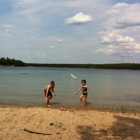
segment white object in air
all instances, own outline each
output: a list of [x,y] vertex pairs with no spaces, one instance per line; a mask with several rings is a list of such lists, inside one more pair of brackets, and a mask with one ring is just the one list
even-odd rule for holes
[[71,76],[72,78],[76,78],[76,75],[75,77],[72,73]]

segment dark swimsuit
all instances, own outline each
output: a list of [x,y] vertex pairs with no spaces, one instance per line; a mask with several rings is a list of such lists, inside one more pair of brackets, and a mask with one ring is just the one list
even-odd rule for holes
[[[50,90],[48,92],[47,98],[48,96],[52,97],[52,94]],[[45,98],[46,96],[46,90],[44,90]]]
[[[82,87],[82,93],[86,98],[87,96],[87,88],[86,87]],[[86,92],[86,93],[85,94],[85,92]]]

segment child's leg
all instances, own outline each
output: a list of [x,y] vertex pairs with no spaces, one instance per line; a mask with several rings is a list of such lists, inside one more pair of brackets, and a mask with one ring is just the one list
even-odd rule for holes
[[48,96],[47,99],[47,106],[50,106],[50,100],[52,97],[53,96]]
[[88,104],[87,101],[87,96],[84,96],[84,101],[86,105]]
[[80,98],[81,104],[82,107],[84,104],[82,99],[84,96],[85,95],[81,94],[79,100]]

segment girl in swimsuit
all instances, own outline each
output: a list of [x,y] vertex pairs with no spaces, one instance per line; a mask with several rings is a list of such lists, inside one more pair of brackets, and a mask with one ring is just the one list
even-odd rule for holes
[[[50,99],[53,97],[52,94],[53,93],[55,97],[56,95],[54,91],[55,83],[54,81],[51,81],[49,85],[47,85],[44,89],[45,98],[45,102],[46,102],[48,107],[50,107]],[[51,93],[51,91],[52,91],[52,92]]]
[[[86,106],[87,104],[87,95],[89,91],[89,89],[87,85],[86,84],[86,80],[82,79],[84,80],[81,81],[82,85],[79,89],[76,94],[78,94],[82,89],[82,95],[81,93],[79,100],[80,98],[81,104],[81,106],[83,106],[85,102]],[[83,103],[83,99],[84,97],[84,101]]]

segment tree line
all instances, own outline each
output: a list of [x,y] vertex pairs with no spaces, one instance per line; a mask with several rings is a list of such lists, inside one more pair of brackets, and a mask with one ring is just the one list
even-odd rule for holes
[[20,60],[11,59],[7,57],[7,58],[2,57],[0,60],[0,65],[3,66],[21,66],[26,67],[30,66],[37,67],[56,67],[71,68],[88,68],[103,69],[125,69],[136,70],[140,70],[140,64],[134,63],[127,63],[111,64],[62,64],[54,63],[52,64],[48,63],[44,64],[36,63],[27,63],[23,62]]
[[17,60],[13,59],[15,58],[11,59],[7,57],[7,58],[2,57],[0,60],[0,65],[5,66],[26,66],[26,63],[25,63],[20,60]]

